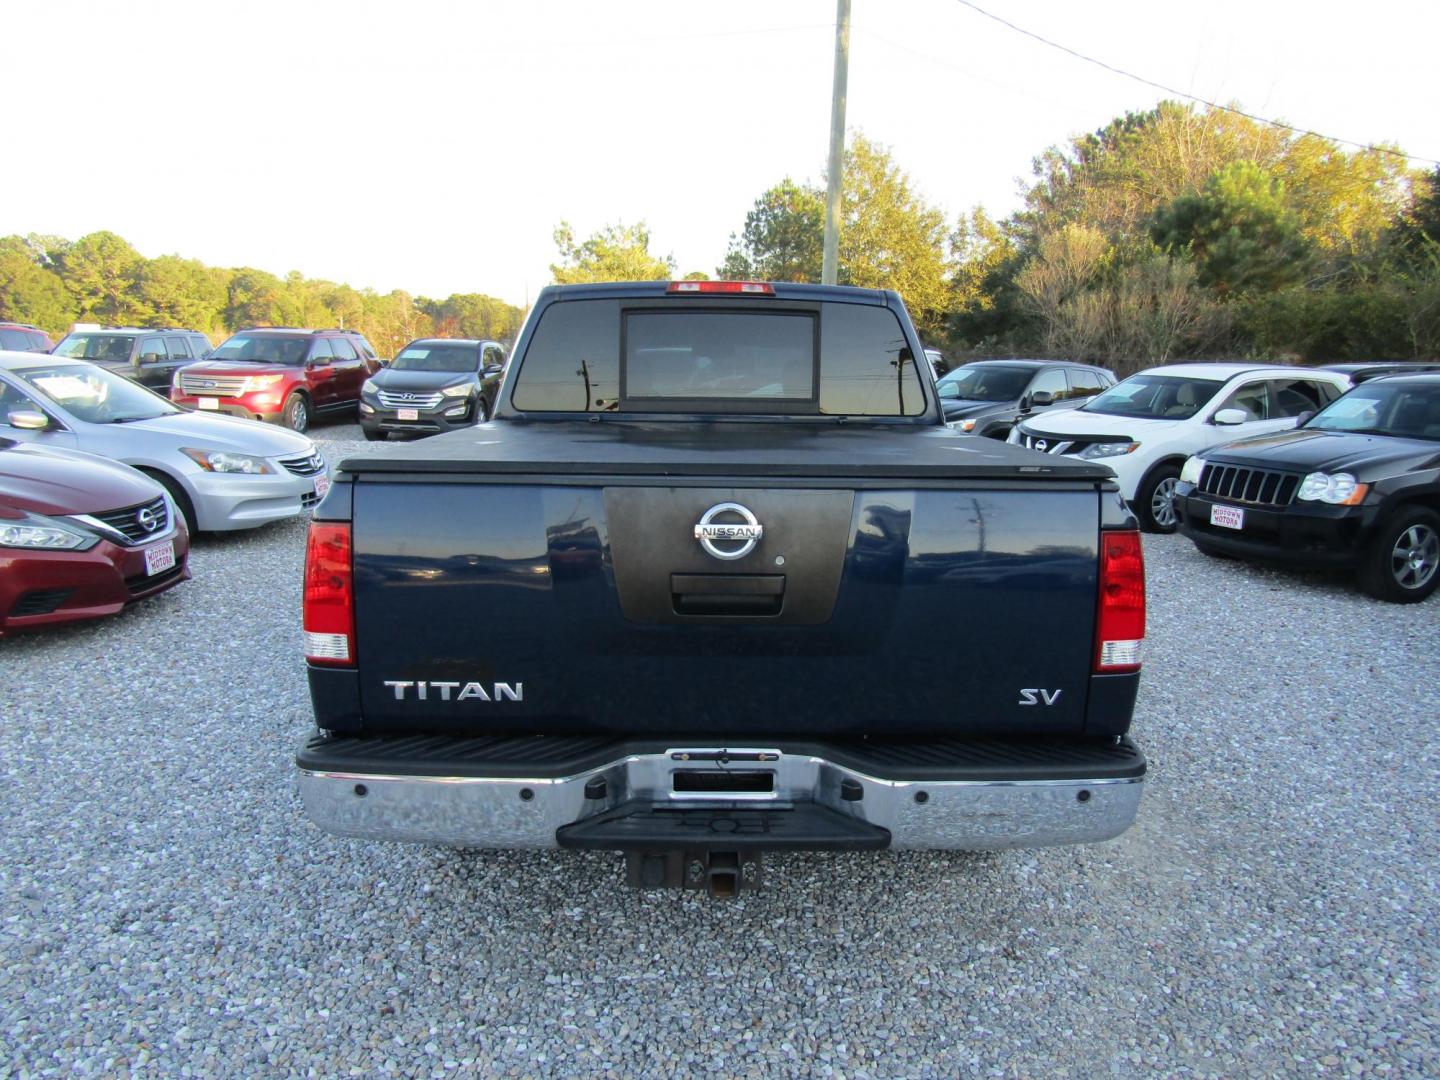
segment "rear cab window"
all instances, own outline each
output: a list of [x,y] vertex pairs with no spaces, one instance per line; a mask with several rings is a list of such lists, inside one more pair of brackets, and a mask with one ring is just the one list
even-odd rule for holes
[[770,304],[753,306],[610,299],[583,299],[552,302],[543,312],[523,357],[519,357],[511,401],[516,409],[533,412],[601,412],[893,416],[917,416],[926,410],[921,379],[898,317],[883,306],[835,302]]

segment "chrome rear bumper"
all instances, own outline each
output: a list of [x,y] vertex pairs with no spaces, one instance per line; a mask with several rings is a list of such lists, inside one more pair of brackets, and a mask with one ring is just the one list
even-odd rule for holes
[[[916,780],[876,777],[819,756],[760,749],[673,748],[662,752],[633,754],[563,777],[522,778],[463,775],[407,775],[301,767],[298,786],[309,818],[322,829],[342,836],[480,848],[557,848],[557,829],[640,799],[677,810],[723,807],[730,811],[783,810],[788,804],[813,803],[889,831],[892,848],[986,850],[1092,843],[1116,837],[1134,823],[1143,785],[1143,775],[1101,778]],[[675,774],[707,774],[703,791],[686,790]],[[728,791],[726,776],[746,773],[750,779]],[[771,773],[770,780],[756,784],[756,773]]]

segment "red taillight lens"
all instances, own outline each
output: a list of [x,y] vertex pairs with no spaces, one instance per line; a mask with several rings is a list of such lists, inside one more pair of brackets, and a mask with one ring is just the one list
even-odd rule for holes
[[354,609],[351,530],[350,523],[330,523],[312,522],[308,533],[303,594],[303,624],[306,658],[312,663],[328,665],[354,665]]
[[1095,672],[1100,673],[1118,673],[1139,671],[1141,664],[1145,625],[1145,584],[1142,546],[1138,531],[1102,531],[1100,535],[1101,551],[1096,641]]
[[773,284],[763,282],[733,281],[681,281],[669,283],[667,290],[668,293],[723,294],[735,294],[774,295]]

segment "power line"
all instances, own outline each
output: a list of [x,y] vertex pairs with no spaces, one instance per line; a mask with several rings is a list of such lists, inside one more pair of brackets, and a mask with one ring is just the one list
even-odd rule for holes
[[1046,38],[1039,34],[1019,26],[982,8],[970,0],[955,0],[959,4],[1020,34],[1083,61],[1168,94],[1249,119],[1256,122],[1300,135],[1307,135],[1379,153],[1388,154],[1406,160],[1440,166],[1440,159],[1411,155],[1389,147],[1331,136],[1253,114],[1234,107],[1220,104],[1173,88],[1127,71]]

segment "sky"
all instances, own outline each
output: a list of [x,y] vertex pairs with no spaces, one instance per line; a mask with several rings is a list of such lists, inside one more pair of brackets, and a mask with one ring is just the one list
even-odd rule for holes
[[[579,239],[615,223],[647,223],[654,254],[674,256],[678,272],[715,271],[757,197],[785,177],[821,184],[828,153],[836,0],[727,0],[723,3],[542,0],[253,0],[5,0],[4,114],[0,144],[0,235],[39,232],[71,238],[108,228],[150,257],[168,254],[434,297],[477,291],[522,305],[549,281],[556,225],[568,220]],[[1377,0],[1365,5],[1279,0],[1088,0],[974,0],[981,8],[1074,50],[1180,91],[1347,140],[1394,143],[1419,158],[1440,159],[1433,57],[1440,7],[1434,0]],[[1000,217],[1016,208],[1035,155],[1168,95],[1048,47],[951,0],[853,0],[846,126],[887,148],[922,197],[954,219],[978,204]]]

